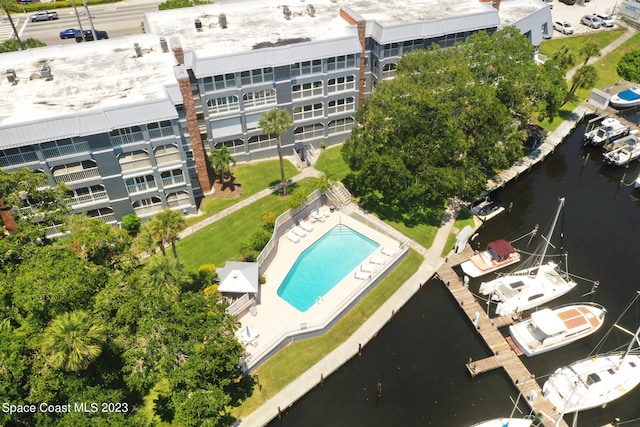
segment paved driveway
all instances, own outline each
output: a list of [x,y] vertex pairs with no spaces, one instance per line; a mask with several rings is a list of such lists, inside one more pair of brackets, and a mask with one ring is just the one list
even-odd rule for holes
[[[559,0],[554,0],[553,4],[552,15],[553,21],[567,21],[576,29],[574,34],[579,35],[592,32],[605,31],[617,28],[617,15],[620,1],[612,0],[591,0],[580,5],[581,0],[577,0],[574,5],[567,5]],[[581,17],[585,15],[594,13],[606,13],[613,17],[616,23],[613,27],[607,28],[593,29],[580,24]],[[564,37],[568,37],[557,31],[554,31],[553,38]]]

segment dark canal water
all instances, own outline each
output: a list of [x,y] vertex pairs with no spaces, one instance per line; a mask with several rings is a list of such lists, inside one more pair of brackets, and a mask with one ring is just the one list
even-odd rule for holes
[[[464,367],[469,358],[478,359],[491,355],[439,280],[432,280],[395,316],[363,350],[362,355],[354,358],[284,413],[282,419],[274,419],[269,426],[440,426],[465,427],[487,419],[510,415],[517,393],[500,369],[471,378]],[[512,240],[527,233],[538,223],[543,227],[555,213],[558,197],[566,197],[566,203],[562,223],[564,234],[563,246],[569,253],[568,270],[575,275],[601,281],[594,296],[581,297],[591,290],[591,283],[582,282],[567,295],[553,302],[551,306],[580,301],[595,301],[609,309],[605,327],[595,335],[559,350],[523,360],[542,386],[547,376],[557,368],[587,356],[640,288],[637,269],[640,264],[640,190],[619,184],[620,179],[631,184],[640,171],[640,161],[627,168],[615,169],[602,166],[600,149],[582,148],[583,124],[555,152],[541,164],[491,196],[506,206],[513,202],[512,210],[493,219],[480,230],[477,240],[483,248],[489,241],[501,238]],[[579,413],[578,427],[599,427],[617,417],[624,421],[640,418],[640,386],[633,391],[604,407]],[[635,312],[624,325],[635,330],[640,322],[640,313]],[[624,343],[624,337],[615,335],[603,352]],[[382,398],[377,398],[377,382],[382,383]],[[471,289],[476,292],[479,282],[471,281]],[[623,425],[627,427],[640,425],[638,420]],[[638,114],[631,119],[638,124]]]

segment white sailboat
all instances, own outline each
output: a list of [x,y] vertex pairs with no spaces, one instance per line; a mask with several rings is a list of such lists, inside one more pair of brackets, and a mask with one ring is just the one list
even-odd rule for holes
[[576,286],[576,282],[563,277],[558,270],[556,262],[550,261],[544,263],[548,248],[565,201],[565,199],[561,198],[549,233],[539,258],[539,262],[536,266],[505,275],[491,281],[481,283],[479,290],[481,294],[489,296],[492,300],[497,302],[496,315],[506,315],[531,309],[544,304],[567,293]]
[[[633,333],[615,324],[615,327],[633,336],[625,351],[617,351],[591,356],[573,363],[565,367],[560,368],[553,373],[546,382],[543,387],[544,396],[557,408],[566,407],[565,412],[569,413],[602,406],[626,394],[640,383],[640,327]],[[638,299],[639,292],[634,301]]]

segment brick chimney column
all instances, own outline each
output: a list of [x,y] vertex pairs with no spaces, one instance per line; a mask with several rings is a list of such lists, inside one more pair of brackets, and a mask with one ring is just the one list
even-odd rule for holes
[[365,97],[365,76],[366,42],[366,20],[355,11],[345,6],[340,8],[340,16],[351,25],[356,25],[358,37],[361,47],[359,70],[359,97],[359,105],[362,105]]
[[194,101],[192,96],[191,85],[188,73],[184,65],[178,65],[174,67],[174,72],[182,95],[187,124],[187,129],[189,134],[193,156],[198,176],[198,180],[202,190],[206,194],[212,190],[211,179],[206,154],[202,140],[200,136],[200,132],[196,114]]

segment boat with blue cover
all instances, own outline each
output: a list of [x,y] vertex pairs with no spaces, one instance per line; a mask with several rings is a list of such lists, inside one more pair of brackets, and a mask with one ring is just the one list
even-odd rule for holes
[[609,104],[611,107],[618,109],[640,106],[640,87],[632,87],[632,88],[622,91],[615,95],[611,97]]

